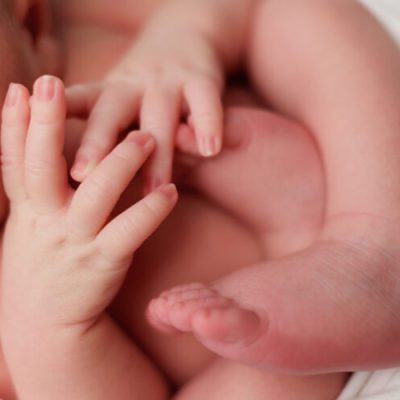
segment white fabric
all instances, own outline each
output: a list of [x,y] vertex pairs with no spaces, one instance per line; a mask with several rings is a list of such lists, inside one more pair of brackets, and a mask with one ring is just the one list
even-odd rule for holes
[[[343,391],[337,400],[400,400],[400,368],[389,369],[370,372],[358,372],[353,374]],[[359,0],[380,22],[397,42],[400,47],[400,0]]]
[[392,368],[394,369],[389,369],[371,372],[360,372],[353,374],[342,393],[337,400],[400,400],[400,368]]
[[359,0],[382,24],[400,46],[400,0]]

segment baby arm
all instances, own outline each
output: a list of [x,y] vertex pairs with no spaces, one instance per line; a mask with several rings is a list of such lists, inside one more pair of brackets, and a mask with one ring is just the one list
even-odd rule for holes
[[70,115],[89,116],[87,128],[72,171],[73,178],[80,180],[107,154],[115,143],[117,135],[131,124],[139,122],[141,129],[148,131],[154,136],[158,145],[145,171],[148,190],[170,180],[176,130],[180,118],[189,116],[195,131],[200,152],[204,157],[218,153],[222,144],[222,122],[223,116],[221,100],[226,70],[235,68],[238,64],[244,40],[247,22],[254,0],[236,1],[169,0],[164,2],[145,25],[137,40],[120,62],[101,83],[72,87],[68,93]]
[[133,132],[110,153],[75,191],[68,186],[65,160],[62,155],[64,135],[65,111],[64,91],[61,81],[52,77],[43,77],[36,82],[30,106],[28,91],[21,85],[11,85],[3,110],[2,127],[2,162],[4,186],[10,201],[10,215],[5,229],[3,247],[1,293],[2,342],[4,346],[5,357],[20,399],[148,399],[163,399],[166,395],[166,386],[160,375],[150,362],[107,315],[105,310],[116,294],[123,281],[134,252],[168,214],[176,200],[176,192],[173,186],[163,186],[110,221],[109,215],[120,195],[153,148],[155,143],[148,134]]

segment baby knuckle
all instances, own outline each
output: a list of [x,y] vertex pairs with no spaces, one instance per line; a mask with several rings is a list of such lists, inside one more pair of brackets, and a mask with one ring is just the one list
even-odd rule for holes
[[155,126],[168,126],[169,122],[170,124],[170,119],[171,119],[169,115],[162,113],[158,114],[157,113],[154,117],[154,122]]
[[98,257],[98,262],[92,263],[93,267],[97,273],[101,273],[103,279],[106,278],[108,282],[111,287],[115,287],[114,283],[120,282],[121,273],[122,274],[126,273],[127,265],[129,265],[129,256],[122,254],[119,250],[113,249],[105,249],[99,246],[97,253],[100,257]]
[[128,166],[132,165],[133,162],[144,153],[144,149],[140,146],[135,146],[135,148],[132,148],[132,146],[127,146],[121,145],[116,148],[113,153],[113,157],[115,161],[121,164]]
[[208,125],[213,125],[217,124],[219,120],[217,114],[214,112],[210,110],[201,110],[197,111],[197,118],[205,123],[210,124]]
[[159,217],[161,209],[160,207],[159,200],[154,198],[145,198],[144,201],[143,205],[144,211],[143,209],[143,214],[146,218],[148,221],[153,220],[157,220]]
[[2,156],[1,154],[1,165],[4,171],[5,170],[13,168],[20,163],[21,159],[19,156],[15,155],[8,154],[8,155],[3,154]]
[[140,240],[143,235],[142,232],[142,224],[140,223],[140,219],[139,219],[135,216],[127,214],[125,217],[121,222],[121,231],[122,235],[126,235],[126,237],[128,237],[132,235],[135,237],[135,240],[139,239]]
[[132,70],[129,74],[126,74],[125,78],[121,79],[119,83],[124,83],[125,89],[126,91],[126,85],[129,84],[133,87],[140,87],[147,86],[152,83],[156,83],[160,82],[162,77],[164,73],[162,68],[157,66],[153,66],[145,68],[141,67],[137,67]]
[[55,114],[54,112],[49,112],[51,111],[46,109],[46,110],[40,108],[36,108],[32,113],[32,117],[31,118],[34,123],[43,127],[54,129],[58,128],[63,121],[64,121],[59,114]]
[[160,213],[156,206],[150,202],[145,201],[142,206],[140,214],[130,214],[126,215],[121,224],[121,230],[123,235],[127,235],[134,236],[136,242],[142,242],[147,237],[147,233],[148,229],[152,222],[159,219],[159,215]]
[[119,152],[115,152],[113,156],[114,160],[114,162],[123,167],[127,167],[126,168],[132,165],[132,162],[135,157],[134,156],[132,153],[130,154],[129,155],[127,151],[124,152],[120,151]]
[[84,197],[90,202],[95,203],[102,199],[105,194],[109,186],[106,178],[99,176],[93,177],[87,185],[83,185],[81,189]]
[[81,150],[82,149],[83,149],[92,153],[97,154],[102,154],[106,152],[111,148],[112,144],[111,140],[106,136],[105,136],[103,141],[95,140],[91,138],[87,138],[87,139],[83,141]]
[[[128,79],[128,77],[124,77],[120,76],[119,78],[115,78],[114,81],[109,83],[104,92],[103,97],[107,99],[107,111],[111,107],[113,108],[113,111],[117,111],[122,105],[122,100],[126,100],[128,98],[127,94],[137,91],[136,86],[132,78]],[[108,111],[105,115],[109,115]],[[104,113],[104,110],[100,111]]]
[[166,113],[165,113],[159,112],[161,113],[157,113],[153,114],[152,118],[150,119],[146,122],[146,126],[142,127],[145,129],[150,131],[149,132],[153,134],[162,133],[162,136],[165,137],[165,129],[171,126],[171,116]]
[[200,105],[205,106],[203,107],[205,108],[199,108],[201,109],[197,110],[197,116],[204,119],[216,119],[216,113],[213,109],[205,107],[206,105],[205,102],[200,102]]
[[2,116],[2,127],[5,128],[10,129],[17,128],[22,125],[21,124],[21,120],[22,122],[21,116],[14,113],[3,111]]
[[98,131],[106,126],[110,126],[110,121],[112,121],[112,116],[116,114],[120,108],[120,104],[118,104],[117,95],[113,95],[113,91],[109,91],[100,101],[95,105],[91,112],[88,123],[88,129],[90,133],[94,135],[99,135]]
[[46,160],[39,158],[27,158],[25,161],[25,166],[27,171],[30,175],[32,177],[38,177],[54,169],[53,163],[48,160]]

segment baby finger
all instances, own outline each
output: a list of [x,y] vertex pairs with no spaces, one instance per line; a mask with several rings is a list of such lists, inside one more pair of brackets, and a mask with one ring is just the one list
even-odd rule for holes
[[206,78],[196,78],[196,80],[191,81],[185,86],[184,91],[185,97],[189,107],[192,121],[200,153],[205,157],[214,156],[220,152],[222,145],[223,121],[223,110],[220,90],[213,80]]
[[90,237],[96,235],[106,221],[121,195],[138,170],[154,148],[154,140],[149,134],[141,132],[132,132],[102,161],[84,181],[80,186],[72,200],[68,215],[69,231],[78,237]]
[[118,262],[129,258],[140,246],[158,227],[171,211],[176,203],[178,195],[174,184],[162,185],[156,190],[152,192],[143,199],[118,216],[107,225],[99,234],[96,239],[98,244],[103,251],[109,258]]
[[110,151],[117,141],[118,135],[124,130],[136,119],[139,107],[140,97],[139,91],[127,87],[125,83],[113,83],[104,90],[91,111],[85,132],[72,169],[71,174],[75,180],[82,181],[105,156]]

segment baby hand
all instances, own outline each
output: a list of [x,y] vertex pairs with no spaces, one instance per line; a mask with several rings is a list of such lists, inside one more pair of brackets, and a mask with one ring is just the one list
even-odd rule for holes
[[98,320],[118,290],[130,265],[132,254],[165,218],[174,206],[177,196],[173,185],[163,186],[110,221],[110,214],[121,194],[154,148],[154,142],[150,135],[140,132],[132,132],[94,169],[76,191],[67,184],[66,164],[62,154],[64,141],[65,101],[62,81],[53,77],[42,77],[35,83],[32,99],[22,85],[11,84],[3,111],[1,144],[2,148],[3,175],[5,190],[10,200],[10,213],[5,230],[4,239],[1,300],[2,316],[2,333],[10,340],[25,333],[32,335],[36,332],[54,332],[59,328],[73,327],[84,331]]
[[202,156],[211,156],[218,153],[222,144],[222,122],[223,116],[221,98],[223,83],[222,69],[215,50],[203,34],[175,30],[170,28],[166,29],[146,29],[141,38],[103,82],[72,87],[68,91],[68,109],[71,116],[88,117],[87,127],[72,170],[72,175],[75,180],[82,181],[88,174],[111,149],[117,140],[118,134],[134,123],[139,123],[141,129],[151,133],[154,137],[157,144],[154,154],[146,165],[145,172],[147,190],[151,190],[160,185],[170,182],[176,131],[180,118],[190,116],[190,121],[193,126],[199,151]]

